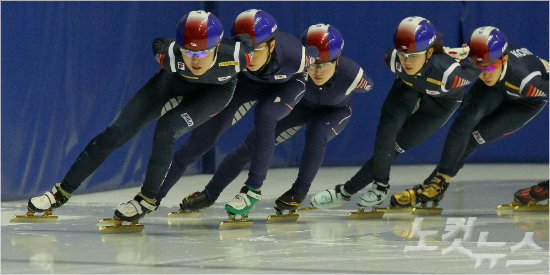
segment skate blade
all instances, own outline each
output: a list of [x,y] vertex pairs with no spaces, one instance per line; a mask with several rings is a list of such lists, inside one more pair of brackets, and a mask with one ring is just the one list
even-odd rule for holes
[[241,228],[250,227],[254,221],[250,220],[243,221],[239,220],[231,221],[227,220],[229,221],[222,221],[220,224],[219,228]]
[[202,213],[203,212],[196,210],[198,211],[180,211],[182,210],[175,212],[171,212],[166,215],[169,217],[175,217],[192,216],[201,215]]
[[97,222],[96,225],[99,225],[107,223],[113,224],[115,221],[115,219],[113,218],[109,218],[105,219],[102,219]]
[[104,226],[100,228],[100,232],[103,233],[139,233],[143,231],[145,225],[141,225],[137,224],[139,225],[120,225]]
[[310,206],[303,208],[299,208],[294,211],[296,212],[302,212],[306,211],[317,210],[318,208],[311,206]]
[[544,212],[544,211],[548,212],[549,210],[549,206],[547,205],[533,205],[531,206],[517,206],[513,209],[515,213],[516,212]]
[[497,208],[497,210],[513,210],[516,206],[512,204],[507,204],[505,205],[499,205]]
[[441,215],[443,209],[441,208],[413,208],[411,214],[416,215]]
[[299,217],[299,215],[293,214],[286,214],[284,215],[274,215],[268,216],[266,223],[279,222],[296,222]]
[[[315,210],[320,209],[312,206],[308,206],[308,207],[296,209],[295,213],[300,212]],[[336,205],[329,208],[331,208],[338,207],[343,205],[343,203],[340,203]]]
[[361,212],[359,211],[355,212],[351,212],[348,214],[348,218],[351,219],[379,219],[383,217],[384,213],[384,212],[377,210],[379,211],[365,211]]
[[401,208],[397,207],[394,207],[390,208],[378,208],[377,212],[390,213],[395,213],[399,214],[404,213],[406,214],[413,211],[415,209],[412,207],[405,207]]
[[41,215],[39,216],[19,215],[14,215],[10,221],[10,223],[13,222],[19,223],[26,222],[31,222],[29,223],[36,222],[52,222],[57,220],[59,216],[47,216],[45,217]]

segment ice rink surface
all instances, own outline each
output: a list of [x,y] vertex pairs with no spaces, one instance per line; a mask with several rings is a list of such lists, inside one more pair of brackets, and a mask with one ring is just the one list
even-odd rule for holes
[[[146,273],[253,273],[289,274],[296,273],[395,273],[406,274],[429,273],[498,274],[549,274],[549,212],[536,214],[496,213],[496,205],[510,203],[514,192],[519,189],[529,187],[550,176],[548,165],[482,165],[468,164],[453,180],[440,206],[444,210],[440,216],[417,219],[412,215],[388,215],[376,220],[348,220],[347,213],[357,210],[356,203],[365,190],[353,196],[351,201],[337,208],[303,212],[295,223],[266,223],[266,217],[275,213],[273,208],[275,199],[289,189],[297,174],[297,169],[271,169],[262,190],[263,198],[251,213],[249,219],[255,222],[247,229],[219,229],[220,221],[228,219],[223,205],[238,193],[246,177],[245,171],[224,192],[215,205],[203,211],[203,215],[180,218],[168,218],[167,213],[177,210],[182,199],[191,192],[203,190],[211,175],[184,176],[167,196],[157,211],[139,222],[146,226],[142,233],[112,234],[100,233],[96,222],[102,218],[111,218],[117,204],[130,200],[140,189],[136,188],[89,194],[75,194],[66,205],[53,213],[60,218],[53,223],[10,223],[11,216],[26,213],[26,201],[1,202],[1,273],[22,274],[53,273],[121,273],[125,274]],[[393,166],[391,174],[391,194],[420,183],[433,169],[433,165],[421,166]],[[360,167],[326,167],[319,172],[307,198],[308,203],[312,195],[349,179]],[[455,237],[450,233],[454,228],[462,229]],[[420,230],[412,230],[415,223]],[[381,207],[389,205],[389,199]],[[417,234],[427,236],[420,239]]]

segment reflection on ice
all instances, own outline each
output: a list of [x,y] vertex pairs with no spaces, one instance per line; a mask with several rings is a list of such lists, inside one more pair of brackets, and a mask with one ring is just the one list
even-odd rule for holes
[[[549,274],[549,213],[517,213],[513,211],[496,211],[496,206],[509,199],[518,187],[531,185],[536,179],[513,178],[509,173],[498,179],[484,177],[486,169],[479,169],[480,173],[471,176],[474,180],[457,178],[456,184],[450,186],[440,206],[443,210],[440,216],[418,216],[407,213],[385,213],[382,218],[365,220],[348,219],[348,213],[357,210],[356,197],[342,206],[330,209],[300,212],[300,217],[295,221],[268,223],[266,218],[273,213],[274,200],[283,192],[276,183],[287,180],[284,173],[278,174],[262,188],[263,198],[249,216],[255,222],[248,228],[219,230],[220,222],[228,218],[223,206],[241,186],[230,185],[214,205],[201,211],[201,215],[167,217],[168,213],[177,210],[182,195],[201,188],[211,175],[193,176],[194,181],[176,185],[163,201],[163,206],[139,222],[145,227],[141,234],[100,234],[96,223],[102,218],[112,216],[120,189],[108,200],[110,193],[75,195],[67,205],[54,212],[60,219],[50,223],[9,223],[10,218],[25,211],[27,202],[2,202],[2,273],[263,273],[463,273],[467,274],[494,273],[510,274],[529,273]],[[311,194],[334,186],[334,179],[343,180],[352,174],[343,168],[341,174],[335,174],[335,169],[322,170],[312,187]],[[393,186],[395,190],[410,186],[410,177],[400,176],[400,170],[397,166],[392,172]],[[548,177],[548,166],[530,169],[530,176]],[[124,191],[135,193],[137,189]],[[245,177],[245,172],[237,181]],[[422,232],[430,233],[422,237]]]

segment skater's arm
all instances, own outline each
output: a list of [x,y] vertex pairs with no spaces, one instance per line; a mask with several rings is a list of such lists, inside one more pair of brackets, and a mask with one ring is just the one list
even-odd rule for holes
[[[519,85],[520,92],[521,96],[526,97],[547,97],[549,90],[549,82],[547,79],[543,79],[543,77],[535,72],[531,74],[522,81]],[[528,79],[531,75],[532,79]]]
[[366,75],[362,69],[361,67],[359,73],[362,73],[361,79],[359,81],[353,92],[359,93],[363,93],[367,92],[371,90],[374,84],[372,79]]
[[305,63],[303,71],[305,72],[311,65],[315,63],[315,61],[319,54],[319,50],[314,46],[305,46]]
[[387,67],[389,68],[395,73],[394,63],[397,58],[397,52],[393,46],[390,46],[387,50],[386,55],[385,53],[384,61]]
[[241,63],[242,64],[241,69],[245,69],[253,58],[254,48],[254,44],[251,36],[247,33],[243,34],[237,35],[232,38],[233,39],[237,42],[240,42],[240,47],[239,51]]
[[477,66],[465,60],[462,60],[462,61],[458,63],[460,64],[460,68],[456,70],[456,72],[457,76],[465,79],[471,82],[478,78],[481,73],[481,69]]
[[157,61],[161,66],[161,67],[166,68],[165,63],[166,65],[169,61],[169,54],[168,52],[172,43],[174,43],[174,47],[178,47],[179,49],[179,45],[176,43],[174,38],[167,37],[169,38],[156,38],[153,42],[152,46],[153,52]]

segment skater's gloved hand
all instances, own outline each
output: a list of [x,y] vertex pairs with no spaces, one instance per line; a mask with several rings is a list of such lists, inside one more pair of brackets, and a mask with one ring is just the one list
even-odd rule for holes
[[445,52],[445,53],[454,58],[459,62],[465,59],[468,55],[470,50],[469,46],[466,45],[468,44],[463,44],[461,48],[455,48],[443,47]]

